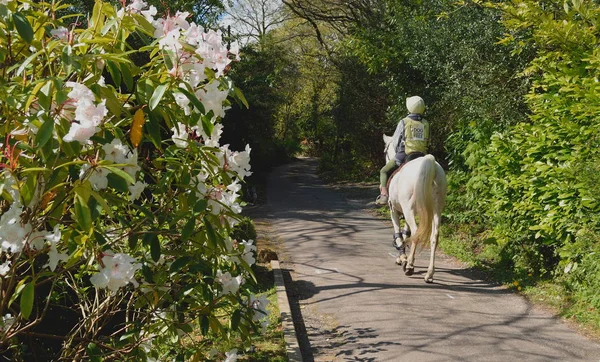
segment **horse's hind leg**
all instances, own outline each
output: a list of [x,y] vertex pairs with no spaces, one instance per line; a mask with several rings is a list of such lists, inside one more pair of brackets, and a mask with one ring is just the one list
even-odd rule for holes
[[[406,276],[407,275],[411,276],[414,272],[414,264],[416,247],[416,243],[414,239],[413,239],[410,247],[410,251],[407,259],[407,263],[406,267],[404,271]],[[413,209],[409,209],[405,214],[405,219],[410,231],[411,231],[412,235],[416,235],[417,227]]]
[[424,278],[426,283],[433,283],[433,277],[435,270],[435,255],[437,247],[439,232],[440,218],[440,214],[436,212],[433,217],[432,231],[430,239],[430,261],[429,265],[428,270]]
[[396,264],[406,266],[406,255],[404,251],[404,241],[401,234],[400,227],[400,212],[393,207],[390,209],[391,217],[394,229],[393,241],[393,245],[398,251],[398,256],[396,259]]

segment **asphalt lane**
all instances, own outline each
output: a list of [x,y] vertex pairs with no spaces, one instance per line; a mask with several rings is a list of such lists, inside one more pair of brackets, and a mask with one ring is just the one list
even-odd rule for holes
[[394,262],[395,252],[391,245],[392,223],[372,215],[363,199],[351,200],[320,181],[316,174],[316,160],[302,159],[280,167],[271,173],[268,183],[267,205],[261,208],[260,217],[269,223],[282,245],[279,255],[282,268],[289,270],[288,291],[297,311],[295,323],[305,361],[544,361],[581,361],[600,362],[600,345],[583,337],[555,318],[502,287],[479,280],[467,270],[440,254],[436,261],[436,272],[433,285],[423,281],[428,261],[428,249],[417,255],[414,275],[408,278]]

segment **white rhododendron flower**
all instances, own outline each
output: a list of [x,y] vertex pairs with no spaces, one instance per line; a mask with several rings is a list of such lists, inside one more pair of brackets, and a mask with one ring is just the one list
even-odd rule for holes
[[106,169],[101,167],[97,167],[93,168],[90,164],[85,164],[81,167],[79,176],[80,180],[84,180],[87,176],[87,180],[91,183],[93,189],[97,191],[102,190],[108,187],[108,179],[107,177],[110,171]]
[[237,349],[233,349],[227,352],[226,353],[226,360],[225,358],[224,362],[236,362],[238,358],[237,351]]
[[132,150],[118,138],[115,138],[111,143],[102,145],[102,148],[105,153],[105,159],[116,164],[127,165],[119,167],[135,180],[137,172],[141,170],[141,167],[137,164],[138,156],[137,149]]
[[83,144],[87,143],[94,134],[100,130],[99,127],[108,113],[108,110],[105,105],[105,100],[102,100],[98,105],[94,104],[95,97],[92,91],[84,85],[76,82],[67,82],[65,86],[73,88],[68,94],[71,99],[70,101],[75,104],[75,120],[80,123],[73,122],[68,132],[63,138],[64,141],[69,142],[76,141]]
[[243,253],[241,257],[248,265],[252,266],[256,261],[255,257],[255,253],[257,249],[255,245],[253,245],[254,240],[250,240],[246,241],[243,241],[239,244],[244,246],[243,251]]
[[124,253],[119,253],[112,255],[110,251],[104,253],[102,260],[102,264],[105,265],[98,268],[101,270],[90,278],[90,282],[97,288],[107,288],[113,292],[116,292],[119,288],[131,283],[137,288],[138,284],[134,277],[135,272],[141,268],[141,264],[134,262],[137,260]]
[[186,148],[188,145],[188,141],[189,135],[186,128],[186,125],[182,123],[177,123],[176,127],[171,128],[171,131],[173,131],[173,136],[171,137],[176,146],[180,148]]
[[147,184],[141,181],[138,181],[134,184],[129,186],[130,196],[130,201],[134,201],[139,198],[141,194],[147,185]]
[[81,101],[82,102],[86,101],[90,102],[94,101],[95,97],[93,92],[88,88],[84,85],[79,83],[73,82],[67,82],[65,86],[72,88],[71,92],[68,93],[68,97],[72,99],[77,103]]
[[28,236],[32,231],[32,226],[28,223],[22,224],[21,215],[23,208],[20,202],[13,202],[10,208],[0,218],[0,247],[1,245],[0,251],[14,253],[19,253],[23,248],[27,240]]
[[253,173],[249,171],[251,167],[250,162],[250,156],[251,148],[247,144],[244,152],[233,152],[228,159],[229,163],[230,169],[238,174],[241,179],[243,179],[248,176],[249,176]]
[[174,93],[173,95],[178,106],[182,108],[184,110],[184,114],[188,116],[191,115],[191,107],[189,106],[190,100],[182,93],[177,92],[179,93]]
[[151,5],[148,10],[145,10],[141,11],[141,14],[145,17],[148,22],[152,23],[156,20],[154,20],[154,15],[155,17],[157,13],[157,9],[155,6]]
[[250,168],[251,168],[250,161],[250,155],[251,149],[249,145],[246,145],[245,151],[241,152],[233,151],[229,150],[229,145],[225,145],[220,148],[220,152],[217,156],[220,161],[220,166],[225,169],[234,172],[238,175],[240,179],[244,179],[246,177],[251,175]]
[[102,147],[105,153],[104,159],[111,161],[117,164],[122,164],[127,163],[128,159],[127,160],[127,155],[130,151],[129,147],[123,144],[121,140],[116,138],[110,143],[104,144]]
[[211,135],[207,135],[204,131],[203,126],[198,126],[192,127],[197,133],[204,140],[204,144],[209,147],[213,147],[216,148],[220,147],[220,138],[223,132],[223,125],[219,123],[215,124],[212,131]]
[[222,273],[220,269],[217,272],[216,279],[222,286],[222,292],[218,295],[221,296],[227,294],[235,294],[238,290],[243,281],[242,275],[233,278],[229,272]]
[[219,117],[221,118],[225,116],[225,112],[228,108],[223,105],[228,96],[229,92],[228,90],[219,90],[220,81],[214,80],[209,83],[202,88],[199,89],[195,94],[202,103],[204,107],[206,112],[213,111],[215,117]]
[[50,34],[54,37],[62,41],[63,41],[67,42],[69,39],[69,32],[67,28],[60,26],[62,27],[59,27],[50,31]]
[[141,0],[133,0],[126,8],[126,10],[135,13],[141,13],[141,10],[144,9],[147,5],[147,3],[145,1]]
[[68,260],[68,255],[64,253],[58,253],[57,245],[61,238],[60,226],[56,225],[52,233],[44,236],[45,240],[50,241],[50,249],[48,253],[49,258],[48,263],[44,266],[48,266],[53,272],[57,266],[59,261],[64,261]]
[[8,260],[1,264],[0,265],[0,276],[3,276],[7,274],[10,270],[11,261],[9,260]]

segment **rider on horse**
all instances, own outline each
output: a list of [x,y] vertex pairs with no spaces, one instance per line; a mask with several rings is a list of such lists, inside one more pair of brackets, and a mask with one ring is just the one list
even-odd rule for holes
[[409,112],[409,115],[400,121],[397,126],[390,147],[394,147],[396,151],[395,157],[388,162],[380,171],[380,194],[376,200],[376,204],[380,205],[384,205],[388,203],[388,195],[387,184],[389,175],[405,163],[422,156],[426,155],[429,139],[430,129],[429,122],[422,117],[425,109],[425,105],[423,99],[417,95],[406,99],[406,105]]

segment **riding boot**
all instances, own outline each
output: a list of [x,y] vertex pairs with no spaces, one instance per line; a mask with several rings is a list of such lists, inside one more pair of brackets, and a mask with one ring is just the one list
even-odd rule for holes
[[385,188],[381,187],[380,190],[380,194],[377,198],[375,202],[378,205],[387,205],[389,199],[386,191]]

